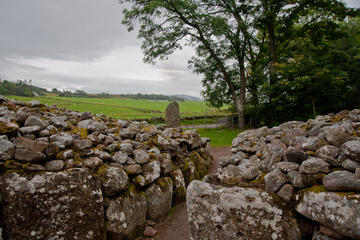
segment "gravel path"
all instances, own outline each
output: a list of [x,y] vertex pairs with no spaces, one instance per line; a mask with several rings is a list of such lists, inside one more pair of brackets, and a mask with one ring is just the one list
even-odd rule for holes
[[[157,227],[159,233],[156,239],[159,240],[190,240],[190,229],[187,218],[187,214],[186,203],[184,202],[177,205],[174,210],[172,214],[165,220],[163,225]],[[231,147],[214,147],[210,149],[211,154],[215,157],[210,170],[209,173],[215,173],[218,167],[218,161],[220,157],[225,156],[231,156]]]

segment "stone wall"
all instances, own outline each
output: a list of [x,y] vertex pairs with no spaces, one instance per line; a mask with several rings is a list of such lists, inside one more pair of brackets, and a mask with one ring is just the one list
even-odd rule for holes
[[296,121],[288,122],[272,128],[264,127],[240,133],[233,141],[232,146],[233,157],[221,161],[217,174],[205,176],[205,182],[193,181],[188,188],[187,201],[192,239],[203,239],[311,239],[315,240],[326,239],[360,239],[360,109],[349,111],[342,111],[337,114],[318,116],[305,122]]
[[26,103],[7,99],[0,95],[0,239],[131,239],[142,235],[146,225],[161,221],[165,218],[174,204],[185,199],[186,187],[192,180],[202,178],[206,173],[211,162],[209,151],[209,139],[201,138],[195,130],[184,131],[180,128],[165,128],[161,125],[153,126],[145,122],[118,120],[88,113],[81,113],[44,105],[36,101]]

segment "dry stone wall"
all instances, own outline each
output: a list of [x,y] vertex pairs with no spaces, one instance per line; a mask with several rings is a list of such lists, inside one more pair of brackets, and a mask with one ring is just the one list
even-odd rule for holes
[[264,127],[240,133],[232,142],[232,157],[223,159],[216,174],[206,176],[203,181],[193,181],[188,188],[187,201],[192,238],[196,240],[213,239],[309,239],[317,240],[324,239],[360,239],[360,110],[356,109],[317,117],[306,122],[294,121],[285,123],[272,128]]
[[146,225],[161,221],[165,218],[174,204],[185,199],[186,187],[192,180],[201,178],[206,174],[212,158],[209,152],[209,139],[201,138],[195,130],[184,131],[180,128],[166,128],[162,125],[154,126],[144,122],[118,120],[86,112],[81,113],[41,104],[37,101],[25,102],[9,100],[0,95],[0,239],[132,239],[142,235]]

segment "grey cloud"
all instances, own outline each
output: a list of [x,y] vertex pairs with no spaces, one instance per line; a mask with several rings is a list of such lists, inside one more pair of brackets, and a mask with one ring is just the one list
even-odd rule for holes
[[0,3],[0,30],[1,34],[0,43],[0,56],[33,56],[61,59],[79,60],[96,58],[115,47],[126,45],[138,44],[136,40],[134,42],[134,33],[128,33],[126,29],[121,23],[122,7],[117,0],[39,0],[30,1],[28,0],[2,0]]

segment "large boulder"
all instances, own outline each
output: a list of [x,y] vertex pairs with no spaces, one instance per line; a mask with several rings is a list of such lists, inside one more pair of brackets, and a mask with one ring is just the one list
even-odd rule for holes
[[320,186],[304,190],[296,196],[297,200],[296,210],[306,217],[322,224],[332,229],[345,236],[356,239],[360,239],[360,230],[359,226],[360,220],[360,194],[342,193],[344,194],[333,192],[326,192],[326,189],[322,188]]
[[148,218],[152,220],[157,221],[162,220],[170,211],[172,204],[172,199],[173,185],[172,181],[170,177],[165,177],[159,179],[148,187],[145,192],[146,193],[148,206],[147,213]]
[[291,212],[284,210],[285,208],[277,205],[279,201],[269,194],[264,191],[250,188],[245,188],[237,187],[229,188],[213,185],[199,181],[193,181],[189,186],[187,190],[187,205],[191,230],[191,236],[193,240],[199,240],[210,239],[215,240],[222,239],[246,239],[250,240],[259,239],[301,239],[298,225]]
[[106,212],[106,219],[107,217],[106,226],[107,234],[109,239],[131,239],[139,235],[143,232],[146,219],[147,207],[146,195],[142,192],[137,190],[134,186],[130,186],[129,189],[118,197],[110,200]]
[[12,173],[3,175],[1,181],[1,206],[3,229],[8,239],[100,239],[105,239],[104,221],[103,198],[99,181],[87,171],[76,171],[72,172],[63,172],[59,173],[47,172],[35,175],[27,174]]

